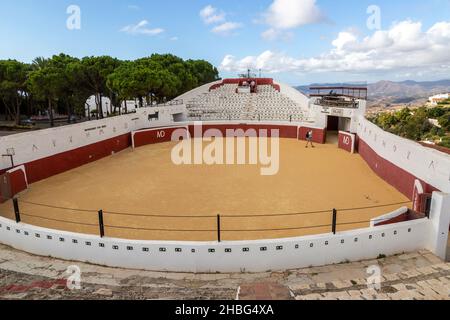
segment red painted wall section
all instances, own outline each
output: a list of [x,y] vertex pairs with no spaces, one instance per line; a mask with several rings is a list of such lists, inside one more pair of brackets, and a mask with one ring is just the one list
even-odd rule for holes
[[186,127],[174,127],[172,128],[165,128],[150,130],[146,130],[138,131],[134,133],[134,147],[138,147],[146,145],[159,143],[168,142],[172,141],[172,135],[174,131],[179,130],[185,130],[185,137],[187,137],[187,131]]
[[215,90],[223,86],[225,84],[221,83],[216,84],[212,85],[209,89],[209,91]]
[[11,195],[13,196],[27,189],[27,184],[25,174],[23,170],[17,170],[10,173],[8,173],[10,181],[11,191]]
[[306,140],[306,135],[311,129],[313,132],[313,142],[321,144],[324,144],[326,141],[326,131],[325,129],[321,129],[304,127],[300,127],[299,130],[299,140],[307,141]]
[[[220,83],[215,84],[210,87],[209,90],[210,91],[214,90],[219,88],[225,84],[239,84],[244,80],[248,80],[244,78],[231,78],[229,79],[225,79]],[[279,84],[274,84],[274,82],[272,78],[257,78],[251,80],[256,80],[258,86],[259,85],[270,85],[276,90],[277,90],[279,93],[281,89]]]
[[258,85],[274,85],[274,81],[273,78],[257,78],[256,80]]
[[[258,85],[273,85],[273,79],[271,78],[251,78],[252,80],[256,80]],[[224,79],[222,82],[222,84],[237,84],[241,83],[242,80],[248,80],[245,78],[230,78],[228,79]]]
[[131,147],[131,134],[129,133],[113,138],[109,139],[89,145],[65,152],[51,156],[27,163],[25,165],[28,181],[30,184],[47,178],[52,176],[75,168],[111,155],[113,152],[116,153]]
[[355,152],[358,153],[359,153],[359,143],[360,139],[358,135],[356,133],[355,138]]
[[425,217],[425,215],[420,213],[409,210],[405,213],[400,215],[389,220],[374,224],[376,225],[374,226],[379,226],[393,224],[408,221],[414,220],[421,219]]
[[438,190],[430,185],[422,181],[408,172],[385,159],[380,156],[361,139],[359,138],[358,151],[361,156],[368,164],[374,172],[387,182],[393,186],[399,191],[411,200],[413,200],[415,186],[414,185],[417,178],[422,184],[426,193]]
[[338,139],[338,144],[339,148],[351,153],[353,153],[355,148],[354,149],[355,143],[355,135],[342,132],[339,132]]
[[[257,137],[259,137],[259,130],[267,130],[267,136],[271,138],[271,130],[279,130],[279,138],[286,138],[297,139],[297,126],[287,126],[265,125],[249,125],[245,124],[231,125],[233,124],[227,125],[205,125],[205,123],[202,127],[202,135],[208,130],[212,129],[216,129],[220,131],[223,136],[226,136],[226,130],[241,130],[245,131],[253,129],[256,130]],[[194,137],[194,126],[190,124],[189,130],[191,137]]]
[[392,224],[402,222],[408,221],[408,214],[406,213],[398,216],[389,220],[374,224],[376,225],[374,226],[379,226]]

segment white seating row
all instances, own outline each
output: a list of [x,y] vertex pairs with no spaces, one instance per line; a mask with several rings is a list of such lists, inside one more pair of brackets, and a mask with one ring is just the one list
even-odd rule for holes
[[211,120],[262,120],[285,121],[302,121],[306,119],[305,112],[301,107],[288,97],[279,92],[271,85],[259,85],[256,93],[236,93],[237,84],[225,84],[207,93],[201,95],[188,102],[187,106],[189,119],[206,121]]

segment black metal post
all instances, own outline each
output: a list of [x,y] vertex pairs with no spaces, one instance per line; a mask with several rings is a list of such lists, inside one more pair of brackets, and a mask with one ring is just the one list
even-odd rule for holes
[[220,244],[221,240],[221,219],[220,215],[217,215],[217,233],[218,241]]
[[335,209],[333,209],[333,215],[332,230],[333,234],[336,234],[337,218],[337,210]]
[[100,210],[98,211],[99,223],[100,237],[103,238],[105,234],[104,231],[103,213],[103,210]]
[[18,200],[17,198],[13,198],[13,203],[15,215],[16,223],[20,223],[21,222],[20,213],[19,207]]

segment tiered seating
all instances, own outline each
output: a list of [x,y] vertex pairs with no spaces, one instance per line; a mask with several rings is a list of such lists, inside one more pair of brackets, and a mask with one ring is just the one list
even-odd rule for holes
[[247,93],[236,93],[237,84],[223,84],[223,85],[210,91],[210,92],[197,97],[188,102],[187,106],[188,112],[188,118],[191,120],[210,121],[215,120],[231,120],[286,121],[301,121],[305,120],[304,112],[300,105],[296,104],[293,100],[279,92],[271,85],[260,85],[257,89],[257,93],[253,94]]

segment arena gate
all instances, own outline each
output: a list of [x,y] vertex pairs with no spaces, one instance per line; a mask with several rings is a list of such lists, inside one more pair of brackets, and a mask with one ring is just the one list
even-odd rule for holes
[[25,167],[24,166],[20,166],[9,170],[4,174],[0,176],[0,182],[1,186],[0,187],[1,191],[0,202],[2,203],[12,198],[19,193],[27,189],[28,188],[28,184]]
[[338,144],[339,148],[349,152],[351,153],[355,153],[356,137],[356,136],[357,135],[342,131],[339,131],[338,140]]

